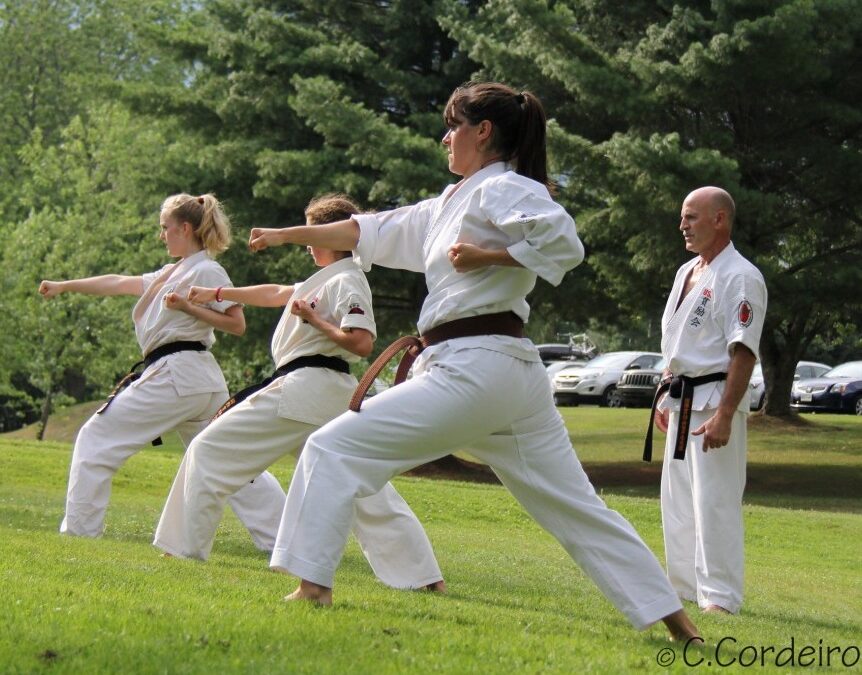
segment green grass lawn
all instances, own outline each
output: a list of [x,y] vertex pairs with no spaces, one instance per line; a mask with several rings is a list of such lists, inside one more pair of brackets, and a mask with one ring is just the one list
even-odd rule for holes
[[[0,672],[333,673],[542,673],[660,671],[658,652],[669,646],[660,626],[638,634],[616,613],[554,541],[530,520],[506,491],[498,486],[407,478],[394,481],[427,528],[451,591],[445,596],[391,590],[376,582],[354,541],[349,546],[335,583],[336,606],[326,610],[281,602],[296,580],[267,571],[267,556],[255,550],[237,519],[228,512],[208,564],[161,558],[149,542],[181,454],[175,439],[137,454],[116,476],[105,538],[94,541],[58,536],[70,450],[68,442],[34,442],[21,433],[0,440]],[[853,662],[862,643],[862,508],[862,418],[816,416],[804,427],[785,429],[755,423],[750,433],[750,482],[745,509],[747,558],[745,607],[740,617],[695,616],[712,647],[688,654],[702,672],[740,672],[739,661],[761,671],[802,672],[810,667],[776,668],[775,653],[793,644],[797,660],[803,647],[812,647],[813,664],[859,672],[862,661],[849,670],[840,661]],[[582,461],[609,505],[626,515],[662,560],[657,480],[660,461],[647,466],[638,461],[646,410],[562,409]],[[291,463],[281,461],[273,470],[286,486],[291,475]],[[672,671],[688,671],[678,646]],[[766,668],[757,659],[764,649]]]

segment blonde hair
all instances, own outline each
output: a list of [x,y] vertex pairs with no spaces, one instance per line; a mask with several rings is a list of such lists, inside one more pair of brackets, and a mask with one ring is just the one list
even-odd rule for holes
[[162,204],[161,211],[167,215],[181,222],[188,222],[192,227],[195,235],[207,252],[214,257],[228,248],[231,240],[231,226],[230,221],[218,199],[211,193],[198,196],[183,193],[168,197]]

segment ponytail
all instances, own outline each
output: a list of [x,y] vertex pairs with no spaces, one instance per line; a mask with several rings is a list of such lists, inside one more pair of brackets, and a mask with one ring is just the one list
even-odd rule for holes
[[516,172],[544,184],[550,188],[547,171],[546,132],[546,117],[541,103],[537,97],[530,92],[526,91],[518,95],[523,102],[516,148],[514,157],[516,161]]
[[546,141],[546,116],[540,100],[529,91],[518,92],[506,85],[492,82],[484,83],[468,82],[455,90],[447,103],[444,113],[444,119],[447,126],[455,126],[458,116],[473,125],[487,119],[493,126],[490,149],[500,153],[503,160],[514,163],[516,172],[552,188],[548,181]]
[[163,203],[161,208],[162,212],[182,222],[188,222],[192,227],[195,235],[205,250],[214,257],[226,250],[229,246],[231,238],[230,232],[231,228],[230,221],[218,199],[212,194],[208,193],[197,197],[184,193],[168,197]]

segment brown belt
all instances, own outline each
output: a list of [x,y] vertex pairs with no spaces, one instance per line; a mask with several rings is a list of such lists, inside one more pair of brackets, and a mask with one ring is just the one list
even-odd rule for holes
[[388,346],[371,365],[360,380],[349,405],[350,411],[359,412],[363,400],[369,389],[384,367],[401,351],[405,351],[397,368],[392,387],[404,381],[414,361],[425,348],[451,339],[487,335],[504,335],[519,338],[524,337],[524,322],[513,312],[507,311],[498,313],[481,315],[454,320],[435,326],[420,336],[403,336]]

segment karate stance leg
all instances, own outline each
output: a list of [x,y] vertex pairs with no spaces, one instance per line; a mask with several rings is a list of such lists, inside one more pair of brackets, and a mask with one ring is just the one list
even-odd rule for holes
[[391,483],[387,483],[378,493],[355,501],[353,531],[364,554],[376,576],[386,585],[400,589],[413,589],[422,588],[442,580],[443,576],[426,533],[417,517]]
[[[286,454],[297,454],[315,426],[277,416],[278,404],[282,394],[279,387],[274,388],[240,404],[214,422],[196,438],[183,461],[162,514],[153,544],[174,555],[206,560],[210,552],[226,498],[250,492],[262,477],[272,476],[268,472],[258,473]],[[442,575],[425,532],[415,515],[390,484],[379,493],[359,501],[356,507],[356,532],[358,540],[376,575],[386,584],[396,588],[417,588],[442,580]],[[279,512],[269,536],[274,540],[283,512],[284,494],[280,488]],[[248,480],[255,475],[254,484],[248,485]]]
[[659,562],[627,520],[611,509],[599,498],[577,459],[561,417],[554,407],[547,407],[535,415],[512,424],[509,433],[499,432],[471,450],[478,458],[490,464],[503,483],[538,523],[558,540],[566,551],[618,610],[622,612],[636,628],[641,629],[682,608],[679,600],[667,580]]
[[[554,410],[546,375],[540,364],[528,363],[493,351],[473,349],[448,354],[443,364],[430,366],[426,371],[366,402],[360,413],[346,413],[309,437],[290,486],[285,512],[271,564],[318,586],[331,588],[349,529],[353,499],[375,493],[394,475],[447,454],[452,448],[483,447],[483,458],[496,469],[535,516],[572,550],[610,599],[639,628],[680,609],[679,602],[655,559],[628,524],[597,499],[576,458],[558,413]],[[602,533],[595,544],[580,539],[584,532]],[[625,556],[634,556],[634,564],[623,562],[615,551],[619,544]],[[548,441],[553,447],[544,455],[531,456]],[[577,526],[577,536],[567,536],[565,529]]]
[[221,396],[208,393],[179,397],[173,385],[168,368],[164,367],[154,372],[147,372],[146,376],[121,392],[103,414],[92,416],[79,431],[75,444],[71,463],[65,514],[59,532],[80,536],[97,537],[103,533],[105,515],[110,496],[112,477],[127,459],[156,438],[189,420],[204,420],[215,399]]
[[[227,502],[249,533],[256,548],[266,552],[272,552],[285,501],[285,493],[278,480],[269,472],[265,471],[239,489],[236,493],[227,497]],[[190,447],[192,441],[197,434],[205,428],[206,424],[196,425],[189,423],[187,432],[182,428],[178,429],[186,448]],[[175,480],[182,486],[185,479],[187,461],[184,457]],[[175,494],[173,488],[168,500]],[[181,494],[178,490],[177,495]]]
[[226,501],[233,497],[231,502],[241,519],[254,511],[255,492],[259,491],[261,508],[268,514],[258,537],[274,543],[283,510],[284,492],[270,473],[263,476],[261,486],[256,487],[263,472],[283,455],[296,451],[316,426],[277,417],[280,388],[274,388],[238,405],[211,423],[192,442],[175,479],[157,528],[154,545],[176,556],[206,560],[209,556]]

